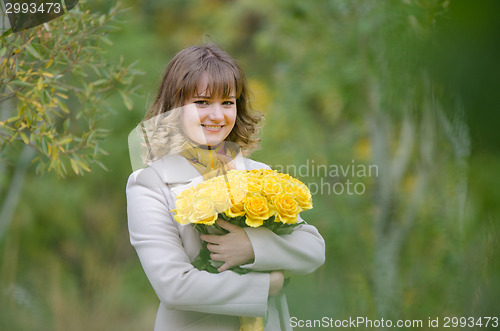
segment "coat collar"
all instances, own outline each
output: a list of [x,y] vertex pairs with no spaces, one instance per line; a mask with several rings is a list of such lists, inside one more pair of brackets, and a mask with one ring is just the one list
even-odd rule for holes
[[[202,175],[182,156],[178,154],[169,154],[158,160],[153,162],[149,165],[162,179],[166,183],[172,184],[185,183],[189,182]],[[237,170],[246,170],[245,160],[242,155],[241,150],[234,160]]]

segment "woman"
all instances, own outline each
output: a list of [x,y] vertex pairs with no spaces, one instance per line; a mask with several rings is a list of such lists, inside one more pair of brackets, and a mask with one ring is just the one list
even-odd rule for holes
[[[189,47],[177,54],[168,65],[156,98],[140,127],[146,152],[144,162],[149,166],[132,172],[127,185],[127,203],[130,237],[146,274],[160,301],[155,327],[155,331],[166,330],[217,330],[238,331],[240,326],[239,316],[263,317],[266,330],[290,330],[286,300],[280,292],[283,285],[283,271],[298,273],[310,273],[324,263],[324,241],[316,229],[305,222],[295,228],[292,234],[279,236],[264,228],[242,228],[218,219],[218,224],[230,232],[223,235],[200,235],[191,225],[178,225],[170,211],[175,208],[176,195],[206,179],[219,175],[230,169],[270,169],[267,165],[242,157],[257,147],[258,141],[255,137],[261,116],[250,108],[247,86],[244,74],[234,59],[215,45]],[[224,262],[217,275],[195,269],[191,264],[201,248],[202,240],[206,241],[213,260]],[[240,275],[228,270],[236,265],[255,271]]]

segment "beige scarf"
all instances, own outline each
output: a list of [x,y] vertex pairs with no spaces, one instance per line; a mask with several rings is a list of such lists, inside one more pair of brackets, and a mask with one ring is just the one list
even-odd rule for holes
[[188,160],[203,176],[205,180],[224,174],[228,171],[236,168],[233,161],[239,151],[239,147],[233,143],[224,141],[215,147],[200,145],[190,141],[188,141],[180,154]]

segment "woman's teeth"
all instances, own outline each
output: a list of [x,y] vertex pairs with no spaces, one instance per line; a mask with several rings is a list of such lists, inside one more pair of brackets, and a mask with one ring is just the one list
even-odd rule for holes
[[223,126],[219,125],[203,125],[202,123],[202,126],[209,129],[216,130],[220,129]]

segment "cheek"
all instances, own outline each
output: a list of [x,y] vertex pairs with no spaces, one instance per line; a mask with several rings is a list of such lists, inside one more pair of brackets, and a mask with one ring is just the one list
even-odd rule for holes
[[229,112],[229,114],[227,116],[227,120],[233,127],[236,121],[237,116],[237,112],[235,108],[234,111]]
[[186,107],[183,109],[182,118],[182,122],[184,127],[195,124],[199,124],[200,122],[200,116],[198,113],[197,109],[193,107]]
[[181,122],[183,130],[186,131],[188,129],[189,125],[189,117],[185,110],[183,112],[181,118]]

